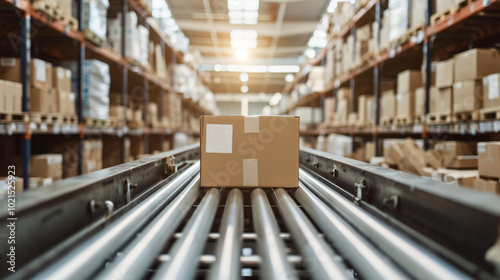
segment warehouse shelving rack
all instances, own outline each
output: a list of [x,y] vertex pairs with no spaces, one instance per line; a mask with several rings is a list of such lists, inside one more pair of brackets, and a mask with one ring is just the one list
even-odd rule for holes
[[[393,44],[387,49],[382,50],[372,58],[342,77],[336,79],[322,91],[310,94],[302,98],[281,113],[288,114],[298,107],[317,107],[323,110],[324,98],[330,96],[335,97],[338,89],[342,87],[350,87],[352,95],[351,112],[357,112],[355,87],[357,80],[371,81],[373,86],[373,95],[376,101],[376,114],[375,127],[340,127],[302,131],[301,135],[311,137],[333,133],[362,137],[366,139],[372,138],[376,143],[376,154],[381,155],[380,140],[389,137],[410,137],[423,139],[427,148],[430,139],[460,139],[469,138],[477,140],[488,139],[488,136],[500,133],[500,120],[474,121],[446,124],[427,124],[425,116],[429,113],[429,98],[431,74],[431,62],[448,58],[461,51],[472,48],[474,44],[487,39],[500,32],[498,21],[500,14],[500,5],[498,0],[485,1],[467,0],[466,5],[457,11],[446,16],[441,21],[430,24],[433,13],[433,0],[426,0],[426,21],[421,30],[403,40]],[[380,108],[381,84],[384,79],[394,79],[398,72],[408,69],[419,68],[424,61],[426,81],[425,115],[422,123],[412,125],[384,127],[380,127]],[[305,81],[313,66],[324,65],[324,60],[328,51],[350,34],[355,34],[356,26],[361,26],[360,22],[370,22],[370,17],[381,25],[382,13],[387,1],[381,0],[371,0],[365,6],[358,10],[350,22],[333,38],[327,44],[310,63],[306,64],[296,76],[294,80],[285,87],[282,93],[289,94],[297,83]],[[377,40],[380,47],[380,28]],[[449,40],[456,40],[451,45]],[[481,23],[481,27],[476,26]]]
[[[0,11],[11,19],[19,19],[19,26],[9,25],[15,29],[10,31],[4,25],[4,34],[12,45],[17,44],[18,49],[10,53],[20,57],[21,65],[22,97],[22,111],[28,114],[29,110],[29,67],[32,51],[40,52],[40,47],[32,48],[34,41],[39,40],[47,46],[42,51],[54,59],[71,59],[76,60],[78,65],[77,78],[76,106],[77,124],[71,125],[37,126],[30,122],[0,123],[0,137],[22,137],[20,166],[25,189],[29,188],[29,166],[33,137],[44,135],[71,137],[77,137],[77,166],[78,174],[82,174],[83,148],[83,140],[88,136],[108,136],[119,137],[121,145],[121,157],[120,162],[125,162],[125,136],[140,137],[144,152],[153,151],[148,147],[150,134],[160,138],[156,143],[162,143],[165,137],[170,137],[176,133],[184,133],[190,135],[198,136],[200,132],[183,129],[173,130],[169,129],[149,128],[147,122],[147,107],[151,91],[156,91],[160,102],[158,112],[160,116],[164,115],[163,101],[166,94],[176,94],[182,97],[182,106],[197,115],[205,115],[213,113],[174,90],[173,86],[161,80],[154,74],[137,66],[126,58],[125,30],[126,16],[121,17],[121,23],[122,29],[120,54],[110,48],[94,44],[85,37],[82,24],[83,20],[82,0],[77,1],[77,19],[79,24],[77,29],[73,29],[60,21],[53,21],[40,12],[35,10],[29,0],[0,0]],[[125,127],[98,127],[86,126],[81,105],[83,61],[88,58],[97,59],[119,69],[119,78],[122,82],[120,88],[122,105],[126,106],[130,93],[130,86],[139,86],[142,91],[143,118],[144,126],[139,128],[131,129]],[[134,11],[150,32],[150,39],[160,44],[167,64],[185,64],[196,71],[193,66],[185,62],[183,53],[174,49],[168,38],[164,35],[156,21],[151,19],[148,11],[144,9],[138,0],[112,0],[110,4],[123,14],[129,11]],[[48,40],[43,41],[43,37]]]

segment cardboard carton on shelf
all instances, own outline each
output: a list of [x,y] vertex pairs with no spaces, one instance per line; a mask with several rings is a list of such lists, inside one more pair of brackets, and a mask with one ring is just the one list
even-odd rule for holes
[[7,57],[3,57],[5,58],[0,58],[0,79],[14,82],[21,83],[21,67],[20,60],[19,58]]
[[388,90],[382,92],[380,103],[380,107],[384,109],[380,111],[381,122],[385,119],[391,119],[395,117],[396,115],[396,98],[394,90]]
[[481,142],[477,144],[478,159],[478,163],[479,175],[483,177],[490,178],[496,178],[496,179],[500,178],[500,142]]
[[441,88],[447,87],[451,87],[453,85],[454,81],[454,67],[455,59],[453,58],[448,60],[438,62],[436,65],[436,87]]
[[7,98],[4,84],[5,84],[3,80],[0,80],[0,112],[4,112],[7,111],[6,101],[6,97]]
[[500,194],[500,184],[499,180],[492,180],[480,178],[475,178],[474,183],[474,188],[477,190],[496,194]]
[[299,131],[300,121],[298,117],[284,116],[259,116],[253,117],[231,116],[202,116],[200,121],[201,127],[201,185],[217,187],[227,186],[242,187],[298,187]]
[[407,117],[411,119],[412,119],[415,114],[414,115],[415,103],[415,96],[414,92],[401,92],[396,95],[397,102],[397,113],[396,115],[398,118],[403,117]]
[[500,90],[499,86],[500,78],[500,73],[496,73],[485,77],[483,79],[483,95],[482,93],[483,99],[482,97],[483,102],[482,106],[483,108],[487,108],[500,107]]
[[55,89],[63,91],[70,92],[71,90],[71,70],[61,67],[57,66],[53,66],[52,69],[52,85]]
[[441,87],[443,88],[436,89],[437,95],[437,96],[434,101],[435,103],[436,113],[441,114],[451,114],[453,111],[453,88],[451,87]]
[[480,79],[491,74],[500,72],[500,55],[497,49],[474,49],[455,55],[454,72],[454,81],[465,81],[469,80]]
[[425,88],[421,87],[422,88],[418,88],[415,92],[415,105],[414,112],[415,116],[420,116],[425,114]]
[[[461,161],[459,157],[462,156],[473,156],[477,155],[477,146],[476,142],[468,141],[444,141],[436,144],[434,149],[440,152],[443,158],[443,166],[447,168],[451,168],[455,166],[459,168],[466,168],[477,167],[472,162],[475,160],[465,157],[462,163],[458,163]],[[461,164],[461,166],[456,166]]]
[[33,112],[50,113],[54,113],[58,112],[58,100],[57,93],[54,89],[48,88],[31,88],[30,95],[30,110]]
[[55,178],[60,179],[63,173],[62,168],[63,157],[62,154],[43,154],[39,155],[35,155],[31,157],[30,167],[31,169],[30,175],[35,177],[50,178]]
[[404,93],[413,92],[418,88],[422,87],[422,79],[421,72],[417,70],[405,70],[407,71],[400,72],[397,77],[397,93]]
[[482,80],[468,80],[454,83],[453,90],[453,113],[471,112],[480,109],[482,106],[482,93],[483,95],[482,86]]
[[365,150],[365,155],[364,159],[365,161],[370,162],[371,159],[376,156],[376,149],[375,142],[366,142],[365,145],[364,152]]
[[17,113],[22,111],[21,103],[22,99],[22,87],[20,83],[10,82],[12,81],[6,81],[0,80],[0,111],[8,112]]

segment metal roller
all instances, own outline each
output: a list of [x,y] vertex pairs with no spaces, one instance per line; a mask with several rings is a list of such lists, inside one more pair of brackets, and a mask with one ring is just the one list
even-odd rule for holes
[[216,252],[216,261],[211,268],[208,278],[213,280],[222,279],[237,279],[240,275],[240,259],[244,217],[243,212],[243,201],[242,192],[238,189],[234,189],[229,192],[225,208],[220,227],[220,238],[217,243]]
[[212,187],[207,193],[197,207],[195,211],[185,227],[183,231],[183,237],[175,242],[173,246],[169,251],[169,255],[176,256],[169,261],[162,263],[152,278],[155,280],[164,279],[193,279],[196,273],[199,262],[194,260],[198,260],[202,252],[217,209],[220,196],[220,191]]
[[345,221],[299,182],[300,188],[295,192],[295,196],[305,210],[312,218],[339,251],[353,266],[362,275],[369,275],[371,279],[407,279],[408,277],[402,272],[387,258],[382,254]]
[[397,263],[410,273],[414,277],[418,279],[472,279],[465,274],[430,252],[425,248],[417,244],[406,237],[385,225],[380,221],[365,212],[351,202],[329,188],[320,181],[301,169],[299,172],[300,180],[304,182],[305,186],[346,219],[367,238],[374,243]]
[[172,200],[191,180],[199,171],[200,166],[199,161],[181,173],[161,189],[95,235],[85,241],[37,275],[35,279],[86,279],[94,275],[99,268],[104,266],[105,261],[118,251],[118,249],[143,227],[147,224],[147,222]]
[[198,174],[189,185],[144,229],[134,241],[128,245],[118,257],[96,278],[101,280],[114,279],[121,279],[125,278],[140,279],[147,273],[147,269],[152,266],[163,248],[162,244],[166,243],[189,211],[199,194],[200,177]]
[[347,272],[348,271],[343,262],[339,261],[340,257],[334,253],[323,239],[319,238],[319,234],[313,225],[295,203],[284,189],[278,189],[274,191],[278,207],[287,226],[294,238],[294,242],[303,256],[307,269],[312,275],[314,279],[351,279]]
[[279,228],[265,193],[262,189],[255,189],[251,194],[252,212],[255,230],[257,234],[257,238],[258,252],[262,259],[262,267],[264,279],[298,279],[293,268],[287,260],[283,241],[279,236]]

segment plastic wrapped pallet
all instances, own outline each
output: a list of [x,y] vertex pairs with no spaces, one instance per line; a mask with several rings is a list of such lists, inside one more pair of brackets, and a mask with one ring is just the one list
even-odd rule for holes
[[389,0],[390,22],[389,41],[393,41],[399,38],[405,34],[407,30],[408,26],[408,0]]
[[[93,33],[101,38],[106,38],[107,20],[107,10],[109,7],[109,0],[83,0],[83,23],[84,29],[88,29]],[[77,15],[77,5],[73,5],[73,14]]]

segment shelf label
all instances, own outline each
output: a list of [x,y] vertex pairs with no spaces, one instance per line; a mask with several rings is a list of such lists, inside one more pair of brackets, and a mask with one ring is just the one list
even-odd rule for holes
[[5,133],[5,125],[1,124],[0,125],[0,133],[3,134]]
[[478,124],[476,123],[470,123],[470,129],[469,127],[470,133],[470,134],[475,135],[476,135],[478,128]]
[[335,81],[334,87],[335,85],[335,88],[339,88],[340,86],[340,81],[341,80],[337,79]]
[[491,0],[483,0],[482,4],[484,4],[482,5],[486,7],[489,6],[491,4]]
[[417,44],[421,44],[419,43],[423,42],[424,38],[424,31],[422,30],[418,32],[417,35]]
[[9,124],[7,127],[7,131],[8,135],[12,135],[15,132],[16,128],[15,124],[13,123]]
[[44,132],[48,131],[48,128],[46,123],[41,123],[40,126],[40,130]]
[[389,51],[389,56],[391,59],[395,57],[395,50],[393,46]]
[[417,124],[413,126],[413,133],[421,133],[423,130],[423,125],[421,124]]
[[61,132],[61,126],[57,124],[54,124],[52,128],[53,133],[58,134]]
[[16,131],[21,132],[26,132],[26,128],[25,124],[17,124],[16,128],[15,129]]
[[484,122],[480,123],[479,127],[479,131],[482,133],[483,133],[487,132],[492,131],[492,123],[490,122]]

